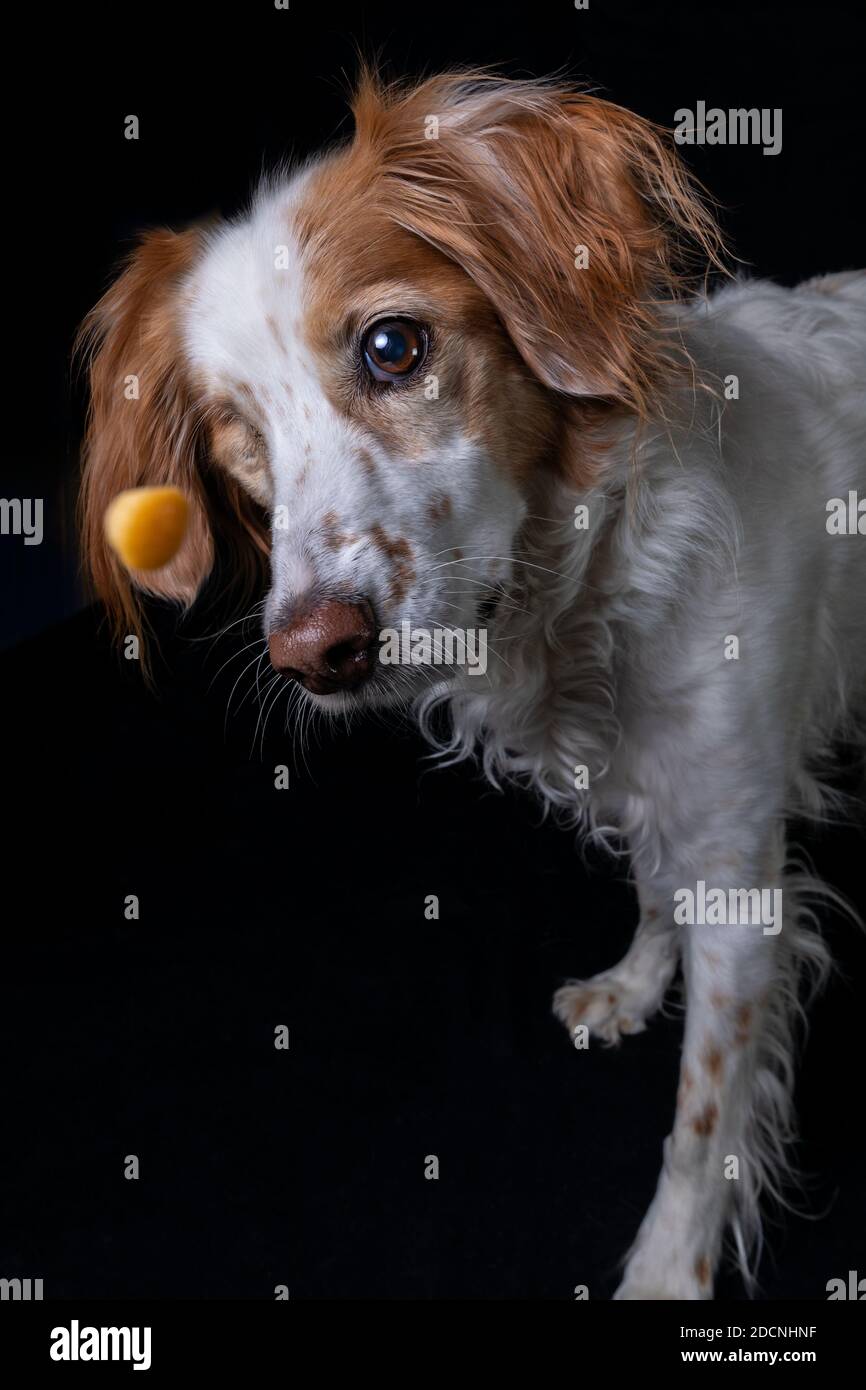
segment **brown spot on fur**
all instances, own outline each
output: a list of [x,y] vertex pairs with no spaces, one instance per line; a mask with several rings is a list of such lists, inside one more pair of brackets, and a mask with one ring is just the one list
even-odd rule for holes
[[710,1002],[713,1008],[720,1010],[725,1010],[730,1006],[731,1002],[730,996],[719,991],[713,991],[710,996]]
[[451,515],[452,509],[452,501],[448,494],[442,493],[433,499],[430,504],[428,510],[428,514],[430,521],[434,524],[445,520]]
[[338,516],[331,510],[322,517],[321,530],[324,543],[329,550],[336,551],[357,541],[357,535],[341,530]]
[[309,464],[305,463],[301,468],[296,479],[296,486],[298,490],[302,490],[305,485],[309,475]]
[[610,993],[607,997],[607,1003],[612,1006],[616,1003],[616,994]]
[[367,449],[361,449],[358,454],[358,459],[367,476],[371,477],[375,475],[376,471],[376,466],[375,461],[370,453]]
[[412,561],[412,550],[408,541],[403,538],[390,538],[381,526],[377,524],[370,531],[371,540],[378,550],[391,562],[393,570],[391,596],[394,603],[401,602],[415,577],[414,567]]
[[718,1082],[721,1078],[724,1067],[724,1059],[721,1049],[715,1045],[709,1045],[706,1050],[703,1056],[703,1063],[707,1071],[714,1081]]
[[692,1122],[693,1132],[700,1137],[709,1137],[714,1131],[718,1118],[718,1106],[711,1102]]
[[696,1261],[695,1268],[695,1275],[699,1283],[702,1287],[706,1287],[710,1283],[711,1271],[709,1261],[706,1256],[702,1256]]
[[659,915],[659,909],[652,907],[646,911],[646,921],[654,921],[658,919]]
[[735,1025],[736,1029],[734,1041],[739,1047],[744,1045],[749,1041],[753,1011],[751,1004],[745,1003],[738,1007],[735,1017]]

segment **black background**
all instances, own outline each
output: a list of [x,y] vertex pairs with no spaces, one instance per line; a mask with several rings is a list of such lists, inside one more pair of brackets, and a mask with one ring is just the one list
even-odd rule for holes
[[[245,630],[211,644],[212,614],[180,629],[160,615],[165,657],[157,695],[143,690],[134,663],[118,662],[93,609],[81,611],[72,519],[83,396],[69,374],[70,339],[138,228],[241,209],[263,165],[312,150],[346,128],[344,92],[357,47],[381,51],[397,74],[468,62],[502,62],[515,76],[561,69],[667,125],[682,105],[782,107],[783,151],[773,158],[752,147],[685,149],[688,161],[721,201],[723,226],[746,265],[785,283],[864,261],[853,196],[862,177],[863,119],[854,5],[619,4],[594,0],[585,14],[564,2],[515,7],[316,5],[293,2],[287,14],[268,5],[42,9],[8,59],[23,83],[11,118],[14,252],[8,282],[15,367],[3,495],[45,497],[46,543],[36,548],[2,538],[5,657],[8,944],[0,1023],[6,1064],[0,1276],[44,1277],[47,1296],[269,1297],[281,1282],[297,1297],[567,1297],[578,1282],[605,1298],[653,1189],[673,1110],[680,1029],[675,1015],[618,1049],[576,1053],[549,1014],[550,993],[566,975],[587,976],[623,954],[636,914],[621,866],[578,858],[571,836],[541,825],[533,803],[492,793],[467,769],[428,773],[417,735],[373,723],[324,735],[301,763],[276,717],[257,740],[255,699],[225,711]],[[864,950],[854,930],[832,917],[825,923],[842,971],[815,1010],[799,1088],[803,1165],[814,1175],[799,1203],[820,1221],[787,1218],[773,1235],[761,1279],[767,1295],[822,1299],[827,1280],[865,1267],[860,998]],[[849,828],[804,837],[819,871],[863,908],[863,840]],[[125,894],[141,896],[141,921],[123,921]],[[273,767],[291,765],[292,789],[275,791]],[[123,1180],[124,1155],[140,1156],[141,1180]],[[424,1155],[439,1155],[441,1181],[424,1181]],[[440,895],[441,920],[424,921],[424,896]],[[291,1028],[290,1052],[273,1050],[276,1024]],[[123,118],[140,116],[141,140],[123,139]],[[720,1297],[742,1297],[738,1279],[723,1277]]]

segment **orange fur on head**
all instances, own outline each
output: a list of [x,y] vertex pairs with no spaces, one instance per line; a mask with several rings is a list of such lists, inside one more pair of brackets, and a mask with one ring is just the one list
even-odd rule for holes
[[[720,265],[720,237],[664,130],[620,107],[549,81],[514,82],[477,72],[440,75],[413,87],[385,86],[368,70],[362,76],[354,103],[356,131],[353,153],[381,176],[371,195],[379,198],[393,221],[433,245],[464,269],[495,307],[523,358],[546,386],[571,395],[604,397],[649,416],[656,383],[678,365],[677,352],[660,321],[659,303],[677,296],[687,287],[689,252],[698,253],[701,265]],[[588,266],[578,269],[579,248],[586,248]]]

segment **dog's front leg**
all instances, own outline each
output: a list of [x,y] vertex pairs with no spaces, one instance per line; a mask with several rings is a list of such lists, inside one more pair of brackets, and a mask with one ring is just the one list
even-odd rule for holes
[[[783,908],[782,875],[784,854],[781,836],[774,831],[764,834],[762,848],[685,857],[677,870],[669,868],[657,879],[657,893],[680,905],[684,919],[682,942],[687,1011],[679,1088],[673,1130],[665,1143],[663,1169],[655,1195],[630,1254],[616,1299],[704,1299],[712,1297],[713,1279],[727,1222],[738,1209],[751,1218],[763,1180],[762,1161],[773,1146],[779,1154],[783,1136],[761,1129],[785,1112],[791,1058],[785,1055],[775,1073],[771,1065],[779,1007],[773,991],[784,991],[785,920],[733,924],[720,921],[720,897],[711,911],[706,902],[710,889],[723,890],[725,901],[745,905],[742,890],[763,888],[762,904]],[[700,912],[708,921],[688,922],[688,892]],[[755,1115],[759,1100],[767,1115]]]

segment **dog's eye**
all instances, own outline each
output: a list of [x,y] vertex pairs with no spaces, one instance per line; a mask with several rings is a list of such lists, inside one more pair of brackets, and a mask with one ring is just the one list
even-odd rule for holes
[[364,338],[362,348],[364,363],[371,375],[379,382],[405,378],[418,369],[426,354],[426,334],[420,325],[409,319],[382,320],[369,329]]

